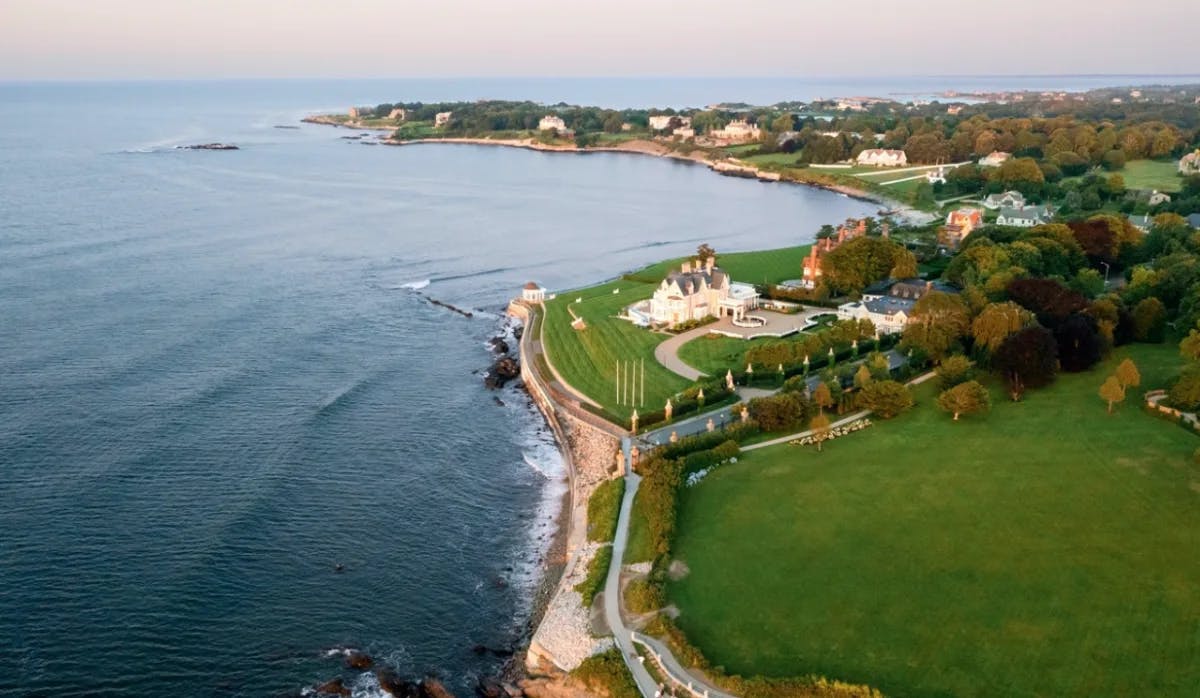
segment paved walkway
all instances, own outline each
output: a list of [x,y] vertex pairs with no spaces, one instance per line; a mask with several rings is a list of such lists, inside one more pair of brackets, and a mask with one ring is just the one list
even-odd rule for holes
[[715,322],[670,337],[655,348],[655,357],[658,362],[669,370],[691,381],[696,381],[707,375],[679,359],[678,350],[689,341],[714,333],[740,336],[750,339],[757,335],[766,336],[783,336],[801,331],[814,316],[835,313],[834,309],[811,306],[806,306],[797,314],[788,314],[763,310],[751,311],[751,315],[763,317],[768,320],[768,325],[762,328],[737,328],[727,316]]
[[616,532],[613,542],[613,552],[604,591],[604,610],[606,622],[637,685],[644,698],[656,698],[659,693],[659,685],[646,669],[642,659],[634,645],[634,641],[648,648],[663,675],[683,690],[689,690],[698,698],[734,698],[729,695],[691,675],[678,661],[667,647],[658,641],[636,633],[626,626],[621,614],[620,593],[620,576],[628,540],[632,506],[641,478],[628,467],[631,441],[627,438],[622,440],[622,448],[626,455],[627,469],[625,493],[621,503]]

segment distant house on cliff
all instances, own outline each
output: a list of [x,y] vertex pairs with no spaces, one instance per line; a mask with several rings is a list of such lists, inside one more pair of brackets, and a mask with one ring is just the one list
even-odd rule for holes
[[540,119],[538,126],[538,131],[554,131],[557,133],[564,133],[568,130],[563,119],[556,115],[546,115]]
[[648,117],[648,125],[651,131],[664,131],[672,129],[687,128],[691,128],[691,117],[675,115],[655,115]]
[[363,110],[358,107],[350,107],[347,112],[349,119],[360,119]]
[[393,108],[389,113],[388,118],[397,121],[404,121],[407,117],[407,113],[405,109],[401,108]]
[[544,302],[547,290],[531,280],[523,287],[522,294],[522,300],[529,303],[540,303]]
[[761,133],[760,129],[757,125],[748,123],[746,119],[739,119],[729,122],[724,128],[711,131],[709,135],[713,138],[728,143],[738,143],[756,140],[760,137]]
[[1179,172],[1184,175],[1200,174],[1200,148],[1195,151],[1185,155],[1181,158],[1178,164]]
[[903,150],[883,149],[868,149],[861,151],[857,158],[857,164],[865,166],[888,167],[895,167],[907,165],[907,155]]
[[434,123],[435,127],[442,127],[448,124],[453,116],[453,112],[448,111],[446,112],[441,112],[436,114]]
[[997,151],[993,151],[978,161],[979,166],[984,167],[998,167],[1011,158],[1011,154],[1006,152]]

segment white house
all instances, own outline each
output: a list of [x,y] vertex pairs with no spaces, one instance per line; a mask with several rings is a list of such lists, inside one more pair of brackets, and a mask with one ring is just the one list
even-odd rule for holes
[[996,210],[1003,207],[1014,208],[1020,208],[1024,207],[1026,203],[1026,198],[1018,191],[1012,190],[999,194],[993,193],[984,198],[982,202],[983,206],[990,210]]
[[648,125],[651,130],[656,131],[663,131],[670,128],[672,119],[677,119],[679,124],[678,128],[691,128],[691,117],[675,115],[655,115],[648,118]]
[[523,287],[522,294],[522,300],[529,303],[540,303],[544,302],[547,290],[531,280]]
[[453,113],[449,111],[437,113],[435,116],[435,127],[443,127],[451,120]]
[[1171,197],[1167,194],[1155,190],[1150,193],[1148,199],[1149,206],[1153,206],[1172,201]]
[[727,273],[715,265],[715,259],[709,257],[704,264],[685,262],[680,270],[670,272],[650,299],[633,305],[626,310],[628,318],[641,325],[657,324],[670,327],[686,322],[727,315],[735,319],[742,319],[747,311],[755,309],[759,306],[759,294],[753,285],[732,282]]
[[552,130],[558,133],[566,132],[567,128],[563,119],[555,115],[546,115],[540,119],[538,126],[538,130],[543,131],[547,131]]
[[404,121],[407,117],[407,113],[405,109],[401,108],[393,108],[389,113],[388,118],[393,120],[400,121]]
[[1031,227],[1050,222],[1052,215],[1048,208],[1044,206],[1028,206],[1021,208],[1001,208],[996,221],[997,225],[1020,227]]
[[1012,157],[1010,153],[997,151],[994,151],[977,161],[981,167],[998,167],[1008,160]]
[[688,127],[675,128],[671,135],[681,138],[683,140],[691,139],[695,137],[695,133],[694,128]]
[[946,184],[945,168],[939,165],[936,170],[928,170],[925,174],[925,178],[931,185],[940,183],[941,184]]
[[857,164],[867,166],[890,167],[894,167],[907,165],[907,158],[906,154],[903,150],[881,149],[867,149],[860,152],[857,158]]
[[1127,217],[1131,224],[1140,231],[1144,233],[1148,233],[1153,225],[1152,217],[1148,215],[1129,215]]
[[711,131],[709,135],[716,139],[733,142],[740,142],[756,140],[760,137],[761,132],[758,126],[750,123],[744,119],[730,121],[724,128]]

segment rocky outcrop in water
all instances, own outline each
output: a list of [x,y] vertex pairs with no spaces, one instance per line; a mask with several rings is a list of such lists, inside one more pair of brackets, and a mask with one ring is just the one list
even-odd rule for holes
[[206,144],[180,145],[175,147],[176,149],[195,150],[212,150],[219,151],[240,150],[240,148],[234,144],[220,143],[208,143]]
[[516,378],[520,375],[520,369],[519,362],[514,358],[506,356],[495,361],[489,369],[484,381],[486,387],[492,390],[501,388],[509,381]]
[[419,698],[418,683],[401,678],[395,671],[387,668],[376,670],[376,678],[382,690],[396,698]]
[[453,694],[437,679],[433,677],[427,677],[418,684],[419,694],[420,698],[455,698]]
[[337,677],[316,687],[316,692],[321,695],[351,696],[351,690],[346,686],[344,681],[341,677]]
[[374,662],[370,656],[360,651],[350,651],[345,657],[344,662],[345,666],[350,669],[367,670],[373,666]]

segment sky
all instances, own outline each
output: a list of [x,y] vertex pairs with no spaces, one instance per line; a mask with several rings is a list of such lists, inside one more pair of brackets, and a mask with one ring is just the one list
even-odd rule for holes
[[1200,23],[1200,0],[854,0],[605,0],[601,2],[509,0],[0,0],[0,80],[52,80],[372,77],[805,76],[1151,74],[1200,74],[1195,32]]

